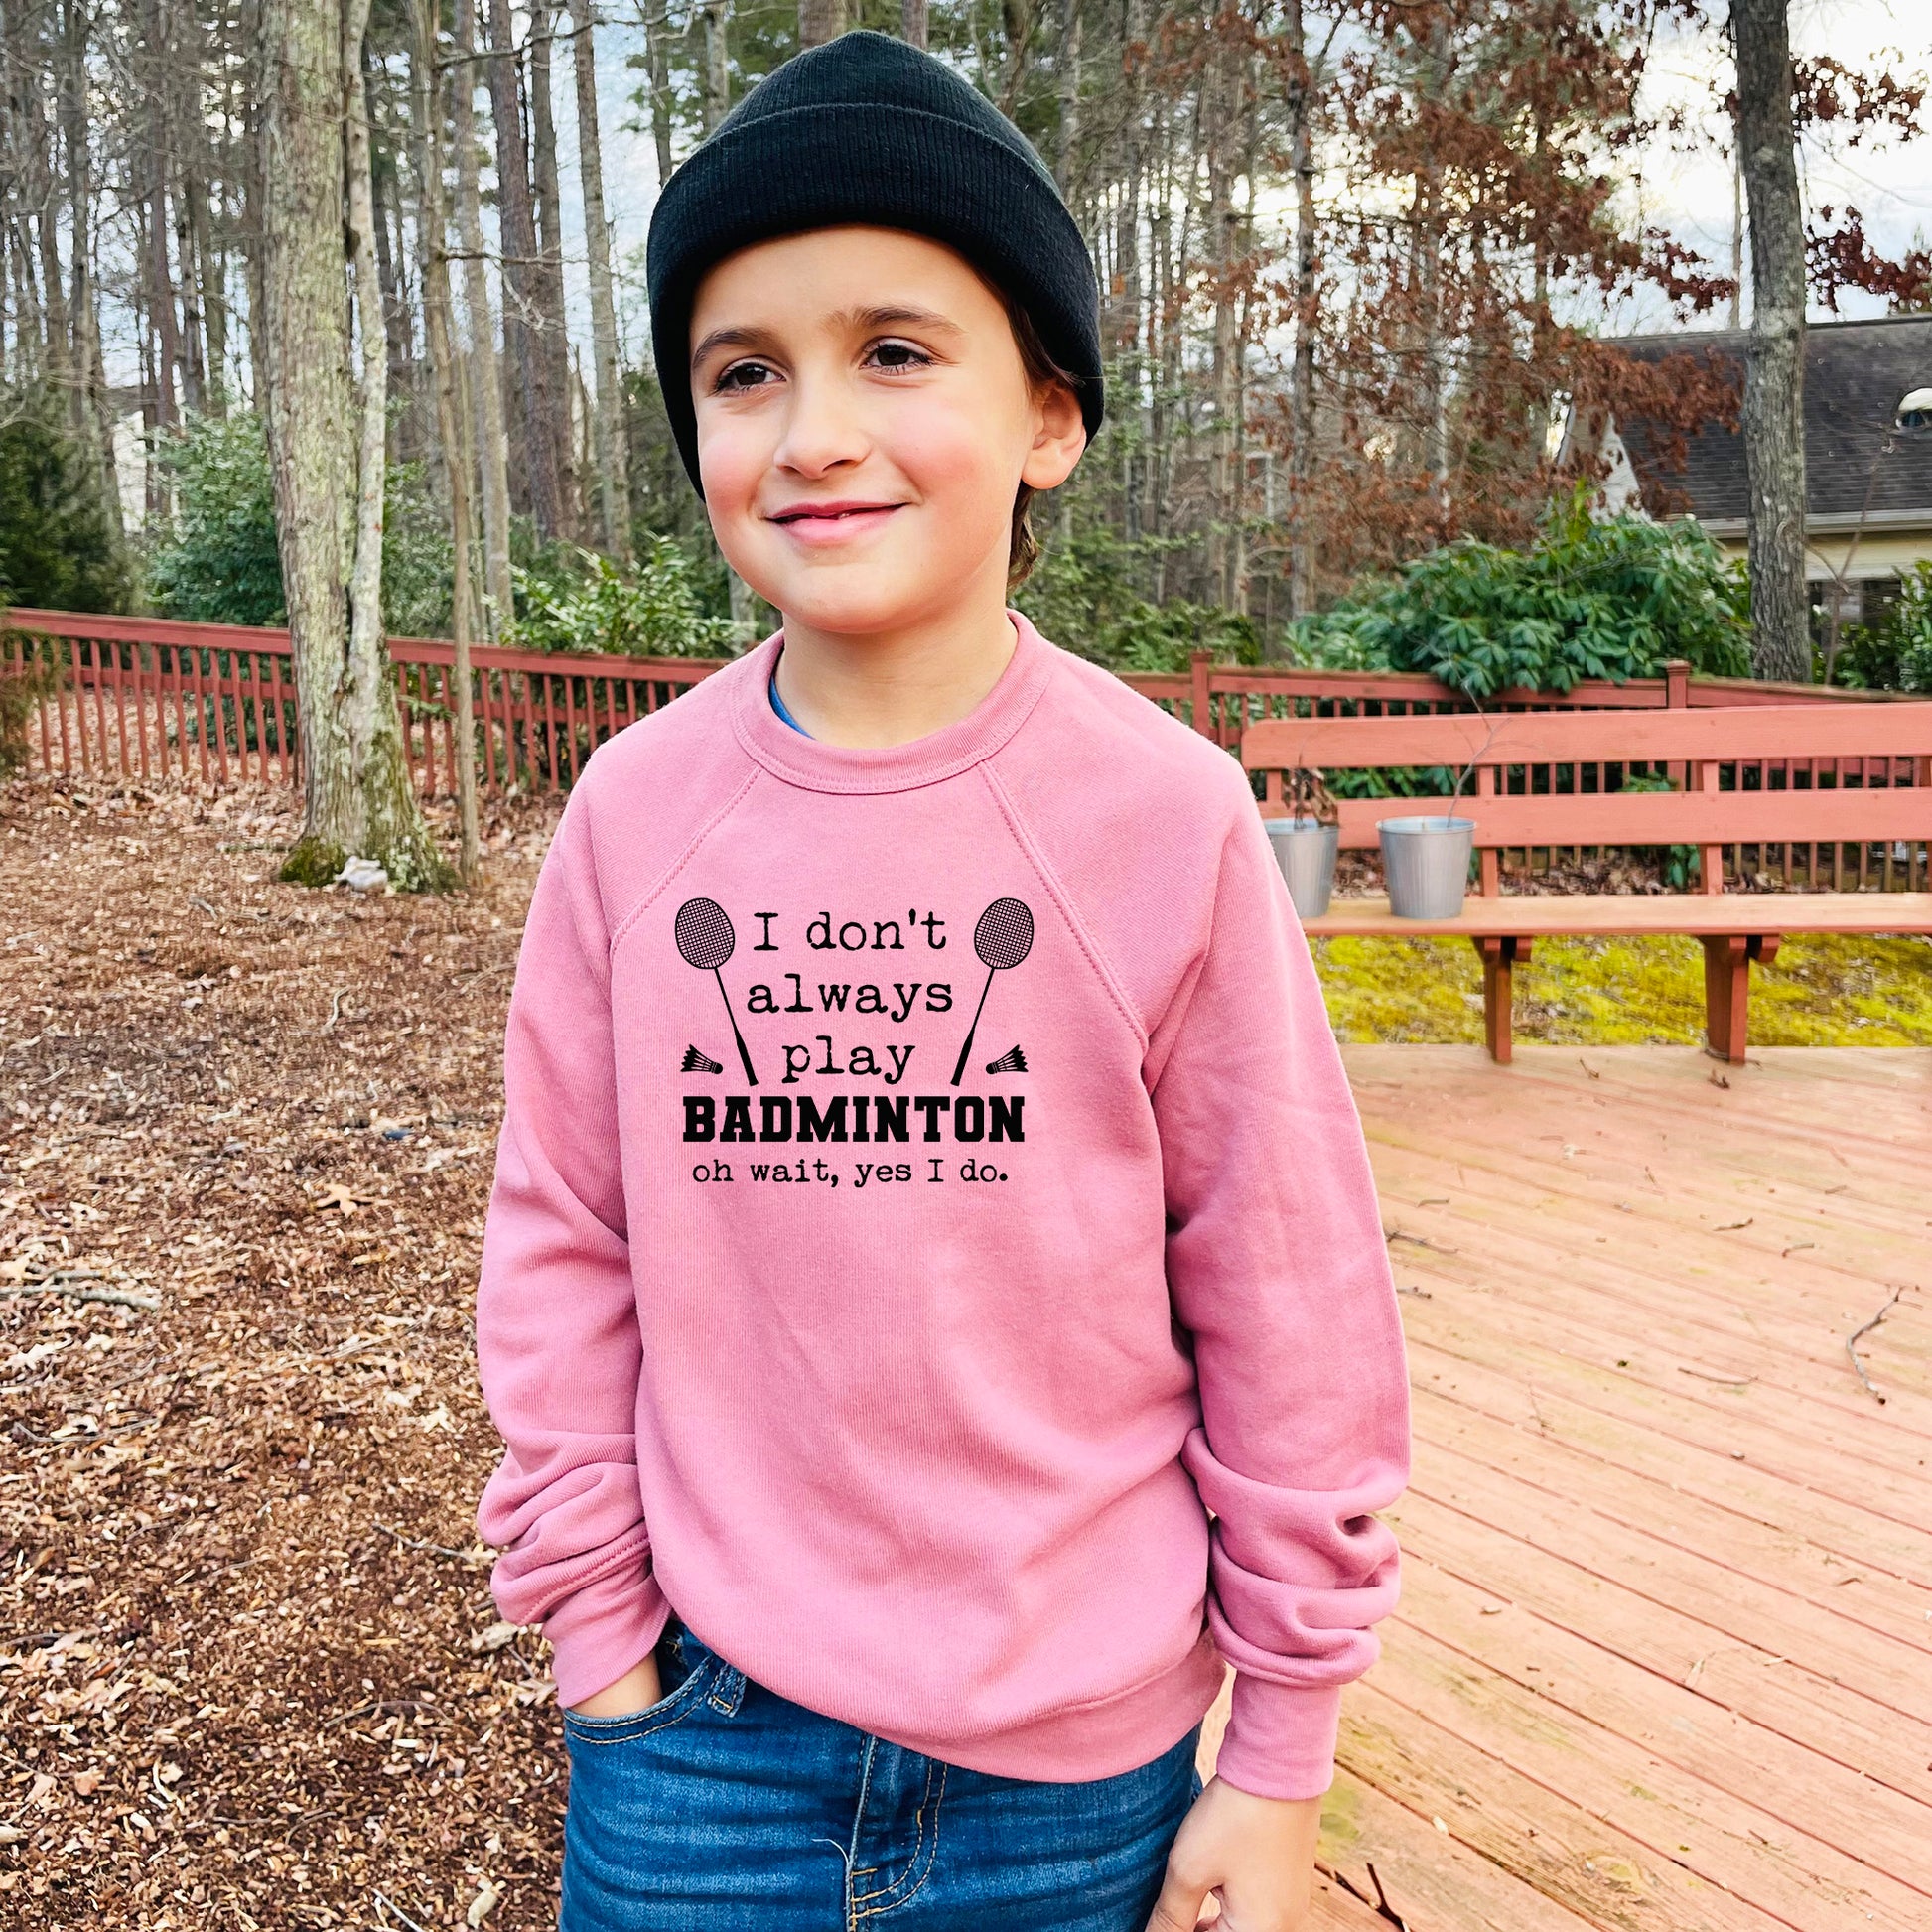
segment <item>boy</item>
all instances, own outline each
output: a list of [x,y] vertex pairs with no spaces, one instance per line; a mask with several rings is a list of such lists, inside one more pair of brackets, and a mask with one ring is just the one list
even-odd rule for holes
[[[649,241],[653,337],[670,421],[727,560],[784,616],[778,634],[597,753],[570,801],[531,907],[505,1046],[506,1107],[478,1307],[482,1381],[509,1449],[480,1508],[503,1614],[548,1631],[572,1761],[563,1927],[848,1927],[1191,1929],[1212,1893],[1230,1932],[1283,1932],[1306,1923],[1320,1794],[1330,1782],[1340,1687],[1369,1665],[1399,1572],[1383,1509],[1407,1480],[1409,1407],[1398,1314],[1363,1142],[1310,960],[1240,765],[1106,674],[1048,643],[1005,599],[1030,550],[1027,498],[1066,481],[1102,415],[1097,297],[1081,237],[1025,139],[938,62],[863,32],[797,58],[758,87],[666,185]],[[1228,1661],[1237,1675],[1216,1776],[1203,1790],[1193,1752]]]

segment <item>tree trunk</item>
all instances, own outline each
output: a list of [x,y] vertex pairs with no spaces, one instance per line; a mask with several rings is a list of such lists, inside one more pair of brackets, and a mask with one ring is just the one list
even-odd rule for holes
[[155,332],[155,422],[165,430],[179,421],[175,382],[181,355],[174,291],[169,262],[166,193],[166,23],[159,0],[146,0],[144,19],[149,65],[148,101],[141,155],[146,203],[146,242],[147,290],[151,325]]
[[1806,278],[1803,216],[1796,166],[1786,0],[1732,0],[1730,18],[1736,57],[1739,142],[1749,209],[1752,301],[1742,411],[1749,498],[1747,520],[1754,675],[1765,679],[1808,680],[1812,659],[1805,572],[1806,488],[1803,401]]
[[1229,603],[1233,526],[1239,514],[1234,470],[1235,438],[1236,305],[1234,281],[1236,214],[1231,198],[1242,89],[1242,70],[1235,49],[1216,36],[1210,47],[1201,81],[1204,100],[1202,116],[1208,191],[1204,216],[1205,240],[1213,288],[1212,382],[1213,424],[1207,565],[1210,600],[1225,606]]
[[1070,202],[1073,196],[1073,176],[1080,136],[1083,0],[1062,0],[1063,12],[1056,62],[1056,80],[1060,121],[1055,173],[1062,197]]
[[206,137],[200,56],[200,28],[192,3],[181,10],[171,5],[166,13],[165,69],[159,81],[167,99],[175,168],[172,202],[182,306],[183,400],[187,410],[200,414],[207,408],[208,373],[197,202],[203,191],[198,179]]
[[246,282],[251,326],[248,332],[250,382],[255,409],[265,411],[268,387],[265,317],[267,309],[263,268],[264,193],[260,170],[263,145],[261,102],[266,85],[265,53],[266,44],[262,18],[263,0],[240,0],[239,18],[243,44],[254,51],[250,64],[250,84],[244,89],[241,185],[244,210],[243,237]]
[[[424,826],[405,761],[391,667],[382,638],[379,603],[385,353],[371,239],[372,202],[358,54],[368,0],[261,0],[264,355],[268,384],[264,405],[294,657],[305,792],[305,829],[282,874],[297,883],[327,884],[350,854],[378,860],[399,888],[439,884],[444,869]],[[351,374],[346,267],[353,265],[363,378],[359,422]]]
[[[472,545],[467,396],[464,392],[464,366],[454,347],[440,139],[442,103],[436,80],[435,0],[414,0],[413,96],[411,117],[416,136],[424,237],[423,294],[425,330],[433,375],[439,436],[447,456],[454,560],[453,632],[461,876],[466,885],[477,885],[481,874],[475,724],[472,688],[470,560]],[[467,69],[456,76],[460,90],[473,84]]]
[[[1424,465],[1429,475],[1439,538],[1447,539],[1450,518],[1449,492],[1448,337],[1442,281],[1442,255],[1444,240],[1443,172],[1432,134],[1415,193],[1417,270],[1416,285],[1420,314]],[[1424,85],[1427,101],[1439,104],[1447,88],[1449,63],[1447,17],[1438,14],[1430,31]]]
[[824,44],[838,37],[846,31],[847,20],[845,0],[799,0],[798,19],[798,37],[801,50]]
[[558,414],[565,398],[551,391],[547,360],[538,333],[542,315],[540,262],[517,78],[509,0],[489,0],[490,54],[484,65],[496,135],[501,240],[505,350],[519,399],[522,437],[519,471],[528,492],[531,514],[541,536],[554,539],[564,534],[564,511],[558,450]]
[[72,241],[70,314],[76,378],[75,399],[80,436],[92,459],[111,527],[118,542],[124,535],[122,506],[112,444],[112,421],[108,406],[92,262],[92,185],[86,64],[90,23],[80,0],[66,0],[63,25],[64,68],[61,111],[67,157],[69,218]]
[[532,10],[529,84],[536,211],[539,225],[539,342],[545,358],[547,379],[558,412],[555,427],[563,534],[575,542],[581,538],[582,517],[573,422],[571,361],[562,265],[561,202],[553,106],[552,50],[557,8],[546,4]]
[[513,615],[510,551],[510,501],[502,396],[484,251],[474,117],[475,62],[474,10],[465,0],[455,8],[457,35],[452,132],[456,153],[459,240],[465,259],[465,283],[470,341],[470,389],[480,456],[483,523],[484,585],[489,635],[499,641]]
[[901,35],[908,45],[923,51],[928,46],[928,0],[901,0]]
[[610,254],[610,232],[605,207],[591,0],[571,0],[580,176],[589,274],[597,392],[595,418],[602,529],[605,547],[622,562],[630,561],[631,551],[623,403],[620,380],[618,337]]
[[365,41],[362,56],[364,117],[371,133],[371,175],[374,211],[372,233],[384,331],[387,387],[390,398],[400,404],[393,425],[394,454],[398,462],[415,462],[422,457],[426,443],[414,376],[418,367],[408,299],[403,283],[403,249],[396,156],[373,142],[378,115],[377,86],[386,80],[371,49]]
[[646,55],[645,59],[650,97],[650,120],[659,188],[668,180],[674,168],[671,135],[671,86],[668,44],[668,0],[655,0],[645,18]]
[[709,134],[722,121],[730,106],[730,86],[727,40],[728,0],[702,0],[703,64],[702,110],[704,133]]
[[1118,487],[1122,527],[1130,544],[1141,537],[1142,473],[1146,459],[1146,407],[1142,394],[1141,325],[1144,308],[1144,264],[1140,240],[1146,174],[1144,52],[1147,0],[1127,0],[1123,26],[1119,183],[1115,212],[1114,269],[1108,315],[1109,348],[1122,368],[1122,401],[1143,434],[1118,436],[1119,465]]
[[1317,264],[1313,179],[1314,76],[1308,60],[1303,0],[1288,0],[1287,30],[1294,70],[1289,85],[1289,149],[1296,199],[1295,282],[1296,306],[1295,339],[1290,385],[1290,450],[1287,543],[1290,618],[1305,617],[1313,611],[1313,543],[1310,498],[1314,468],[1314,379]]

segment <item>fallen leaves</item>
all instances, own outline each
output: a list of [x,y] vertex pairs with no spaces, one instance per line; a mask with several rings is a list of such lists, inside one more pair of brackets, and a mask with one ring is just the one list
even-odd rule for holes
[[554,1929],[563,1763],[545,1645],[530,1631],[473,1651],[493,1614],[474,1505],[500,1449],[477,1396],[469,1319],[497,1114],[502,1020],[527,894],[554,818],[549,806],[519,805],[486,828],[491,880],[481,894],[433,900],[302,892],[272,878],[294,826],[292,793],[255,789],[208,797],[157,787],[106,794],[38,782],[0,787],[0,1433],[7,1459],[0,1524],[0,1923],[40,1927],[482,1925],[498,1932]]

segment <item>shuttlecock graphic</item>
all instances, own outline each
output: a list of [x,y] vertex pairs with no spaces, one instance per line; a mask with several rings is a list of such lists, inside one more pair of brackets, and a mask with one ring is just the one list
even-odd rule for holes
[[1009,1072],[1024,1072],[1028,1070],[1027,1060],[1020,1045],[1016,1044],[1002,1057],[986,1064],[985,1071],[990,1074]]
[[694,1045],[688,1045],[681,1064],[681,1071],[689,1072],[719,1073],[723,1071],[722,1064],[709,1057]]

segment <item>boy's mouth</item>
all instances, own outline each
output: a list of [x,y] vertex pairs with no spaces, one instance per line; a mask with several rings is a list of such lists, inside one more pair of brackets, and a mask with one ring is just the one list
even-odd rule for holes
[[882,525],[902,503],[843,499],[792,505],[772,513],[767,519],[794,536],[812,542],[838,541]]

